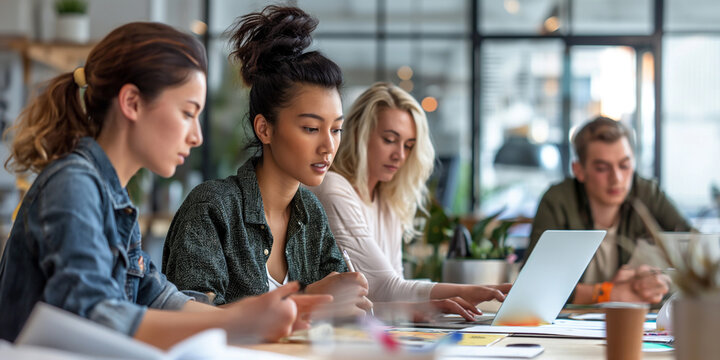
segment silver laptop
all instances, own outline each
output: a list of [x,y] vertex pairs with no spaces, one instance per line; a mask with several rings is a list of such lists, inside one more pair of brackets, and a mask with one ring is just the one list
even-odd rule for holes
[[425,323],[420,326],[458,328],[481,324],[504,325],[519,325],[528,326],[552,323],[562,309],[606,234],[606,231],[600,230],[577,231],[573,230],[547,230],[541,236],[536,246],[520,272],[509,293],[496,314],[490,318],[486,316],[479,316],[475,322],[462,321],[457,317],[448,317],[438,323]]

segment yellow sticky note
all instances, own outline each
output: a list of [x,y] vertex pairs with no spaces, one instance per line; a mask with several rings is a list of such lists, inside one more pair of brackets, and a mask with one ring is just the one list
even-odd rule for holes
[[457,345],[474,346],[488,346],[494,343],[507,336],[508,335],[502,334],[492,334],[470,333],[463,333],[463,338]]

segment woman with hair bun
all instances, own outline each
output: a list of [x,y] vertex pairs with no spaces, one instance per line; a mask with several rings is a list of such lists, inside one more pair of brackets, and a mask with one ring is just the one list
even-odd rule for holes
[[223,305],[250,295],[263,294],[290,281],[298,281],[305,286],[305,292],[313,294],[333,294],[346,313],[359,314],[373,305],[365,298],[368,283],[360,273],[348,272],[330,229],[324,210],[315,196],[299,184],[311,186],[320,184],[332,162],[341,139],[343,116],[339,90],[342,84],[341,69],[318,51],[305,51],[312,41],[311,34],[319,22],[300,9],[292,7],[269,6],[259,12],[240,17],[232,31],[233,51],[231,55],[241,66],[240,71],[245,84],[250,87],[249,121],[255,135],[253,143],[259,153],[239,168],[236,175],[203,183],[192,190],[174,217],[164,245],[163,270],[179,288],[206,295],[212,304]]
[[224,328],[232,340],[274,340],[287,335],[294,328],[307,326],[307,322],[298,319],[314,305],[332,300],[329,296],[290,296],[299,289],[297,282],[260,297],[249,298],[221,309],[197,302],[182,293],[164,276],[141,248],[137,209],[132,205],[126,190],[128,180],[143,167],[165,177],[172,176],[192,148],[202,144],[199,116],[205,104],[207,61],[204,47],[193,37],[160,23],[128,23],[114,30],[95,46],[82,67],[52,79],[44,91],[22,112],[15,127],[11,155],[5,166],[19,172],[33,171],[39,173],[23,200],[5,248],[0,268],[0,338],[14,342],[36,303],[45,302],[161,348],[167,348],[195,333],[210,328]]

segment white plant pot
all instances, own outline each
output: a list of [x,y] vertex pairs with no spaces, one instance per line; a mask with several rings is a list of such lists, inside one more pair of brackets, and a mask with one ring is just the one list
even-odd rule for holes
[[483,260],[454,258],[456,259],[446,259],[443,265],[443,282],[466,284],[489,285],[500,284],[508,281],[508,273],[509,269],[507,261],[503,260]]
[[677,360],[695,360],[716,358],[720,352],[720,341],[717,340],[720,333],[720,293],[714,293],[695,298],[680,297],[673,303],[673,332],[676,348],[675,352]]
[[62,15],[58,15],[56,23],[56,32],[55,37],[57,41],[76,43],[87,43],[90,37],[89,30],[89,18],[87,15],[79,14],[64,14]]

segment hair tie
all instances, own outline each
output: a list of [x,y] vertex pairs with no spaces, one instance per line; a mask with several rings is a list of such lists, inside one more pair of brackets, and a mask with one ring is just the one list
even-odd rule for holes
[[74,82],[81,88],[82,88],[88,85],[87,84],[85,74],[84,67],[79,67],[74,70],[73,74]]

